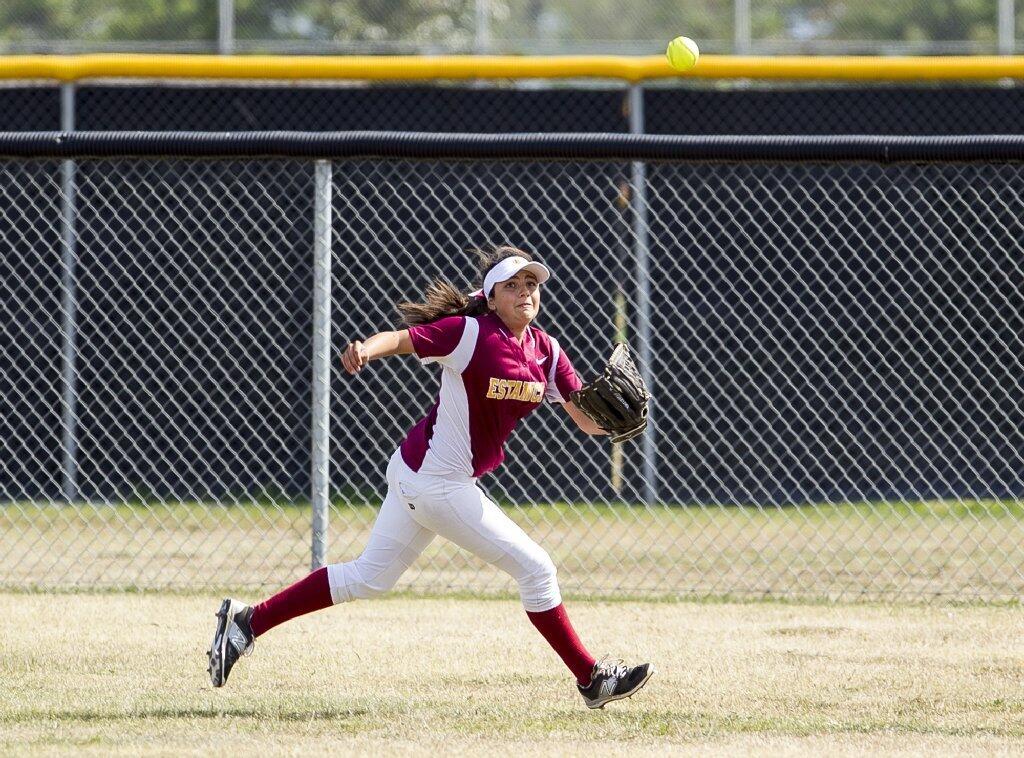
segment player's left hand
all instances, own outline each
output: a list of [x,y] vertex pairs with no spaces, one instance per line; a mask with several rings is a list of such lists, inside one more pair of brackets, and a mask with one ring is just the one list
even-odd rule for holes
[[622,442],[637,436],[646,428],[650,396],[644,381],[632,360],[627,343],[621,342],[616,344],[602,374],[570,394],[570,401],[594,421],[598,426],[609,434],[612,442]]

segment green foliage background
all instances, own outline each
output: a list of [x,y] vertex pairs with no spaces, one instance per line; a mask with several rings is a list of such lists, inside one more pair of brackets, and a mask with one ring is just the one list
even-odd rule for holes
[[[488,0],[492,49],[497,52],[603,51],[628,42],[632,52],[656,52],[663,40],[682,32],[701,41],[707,51],[728,52],[734,33],[734,0],[636,0],[625,7],[620,0]],[[347,45],[370,51],[471,51],[474,44],[477,0],[235,0],[235,38],[280,46],[290,41],[313,47],[335,48]],[[802,45],[832,41],[852,45],[885,42],[922,44],[955,41],[972,44],[980,51],[993,51],[997,35],[998,0],[751,0],[752,37],[756,41],[781,41],[798,51]],[[6,0],[0,4],[0,44],[26,46],[70,39],[82,46],[149,41],[206,43],[211,50],[216,43],[218,23],[216,0]]]

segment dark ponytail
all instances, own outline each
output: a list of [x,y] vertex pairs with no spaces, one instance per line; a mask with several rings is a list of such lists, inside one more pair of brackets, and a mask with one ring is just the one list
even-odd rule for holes
[[487,303],[483,298],[462,293],[453,285],[444,278],[439,278],[430,283],[425,290],[423,303],[401,302],[396,306],[402,316],[402,321],[406,326],[430,323],[446,316],[455,315],[477,316],[488,312]]
[[[431,282],[426,289],[421,303],[401,302],[395,305],[401,315],[403,324],[407,326],[430,323],[444,317],[454,315],[477,316],[486,314],[489,309],[485,298],[462,292],[446,279],[441,277]],[[488,249],[478,249],[479,280],[476,289],[482,288],[484,279],[491,268],[506,257],[520,256],[532,261],[532,256],[523,250],[507,245],[503,245]]]

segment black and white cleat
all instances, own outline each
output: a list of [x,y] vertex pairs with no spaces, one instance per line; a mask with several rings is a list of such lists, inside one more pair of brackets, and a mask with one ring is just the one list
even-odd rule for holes
[[211,646],[207,653],[209,661],[208,670],[213,687],[220,687],[224,685],[231,670],[240,656],[250,654],[254,646],[255,639],[250,628],[251,608],[243,603],[227,598],[222,602],[219,611],[215,614],[218,620]]
[[646,663],[631,667],[626,666],[621,659],[613,660],[606,656],[595,664],[590,684],[586,687],[576,685],[589,709],[601,709],[609,702],[630,697],[643,687],[654,673],[654,666]]

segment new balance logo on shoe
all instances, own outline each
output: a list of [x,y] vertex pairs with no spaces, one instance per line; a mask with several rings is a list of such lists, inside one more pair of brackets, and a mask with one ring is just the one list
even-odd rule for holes
[[209,664],[207,669],[213,686],[220,687],[224,685],[232,668],[241,656],[249,654],[253,650],[254,638],[251,633],[250,620],[252,611],[249,607],[237,601],[226,598],[215,615],[218,620],[211,646],[207,652]]
[[627,666],[620,660],[610,660],[606,657],[595,664],[590,683],[586,686],[577,686],[589,709],[601,709],[609,702],[629,697],[643,687],[654,672],[654,668],[649,663],[631,667]]
[[244,649],[248,643],[247,639],[240,629],[232,624],[229,629],[228,636],[230,641],[240,649]]

